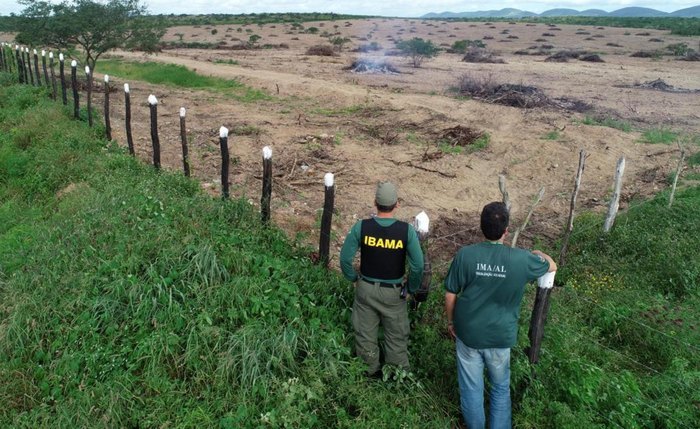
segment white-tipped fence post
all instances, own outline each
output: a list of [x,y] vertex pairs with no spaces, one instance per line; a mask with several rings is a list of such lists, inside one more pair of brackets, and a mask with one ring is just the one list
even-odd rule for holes
[[582,175],[584,171],[586,155],[585,150],[581,149],[579,155],[579,164],[570,203],[570,210],[566,228],[562,242],[561,248],[558,261],[558,267],[564,266],[566,255],[568,248],[568,244],[573,228],[575,212],[575,205],[581,182]]
[[134,143],[133,140],[131,122],[131,110],[130,91],[129,84],[125,82],[124,86],[125,108],[125,129],[127,140],[128,151],[132,156],[135,155]]
[[89,128],[93,126],[92,111],[92,103],[91,99],[92,97],[92,93],[93,77],[89,66],[85,66],[85,70],[87,83],[87,111]]
[[266,224],[270,222],[271,212],[270,205],[271,201],[272,183],[272,151],[269,146],[265,146],[262,150],[263,156],[263,172],[262,185],[261,208],[261,216],[262,222]]
[[608,233],[611,229],[614,223],[619,207],[619,201],[621,192],[622,182],[625,166],[625,158],[623,155],[617,162],[613,196],[612,197],[604,224],[604,232]]
[[185,107],[181,107],[179,112],[180,120],[180,133],[182,150],[183,162],[183,170],[186,177],[190,177],[190,164],[188,152],[187,138],[186,125],[186,111]]
[[67,98],[67,89],[65,75],[65,58],[63,53],[59,53],[59,72],[61,84],[62,98],[63,105],[66,107],[68,103]]
[[36,49],[33,49],[34,67],[35,72],[36,76],[36,86],[42,86],[40,75],[38,53]]
[[414,310],[418,308],[419,304],[427,300],[431,288],[432,276],[432,267],[428,250],[428,243],[430,220],[427,214],[422,210],[414,219],[414,223],[413,224],[417,232],[423,251],[424,258],[423,277],[419,288],[415,293],[411,302],[411,305]]
[[112,139],[111,131],[110,110],[110,96],[109,75],[104,75],[104,110],[105,132],[106,140],[111,141]]
[[149,94],[148,101],[150,109],[151,135],[153,154],[153,164],[158,171],[161,167],[160,158],[160,145],[158,131],[157,110],[158,101],[154,94]]
[[47,67],[46,55],[46,51],[42,49],[41,53],[42,61],[42,66],[45,84],[46,85],[48,89],[49,88],[51,84],[50,84]]
[[20,52],[20,47],[17,45],[15,45],[15,53],[17,65],[17,70],[20,84],[24,84],[25,82],[24,77],[24,73],[23,68],[24,66],[22,58],[22,54]]
[[77,70],[77,61],[72,59],[71,66],[71,82],[73,95],[74,105],[74,115],[75,119],[79,119],[79,95],[78,91]]
[[538,284],[535,301],[531,315],[529,330],[528,335],[530,341],[530,345],[526,350],[530,362],[534,364],[538,362],[539,353],[544,333],[544,327],[550,304],[549,298],[554,284],[554,277],[556,272],[549,272],[544,275],[538,280]]
[[321,224],[319,244],[319,262],[322,266],[327,268],[329,263],[329,256],[331,232],[332,217],[334,209],[334,195],[335,191],[334,180],[334,175],[331,173],[326,173],[324,177],[324,187],[325,191],[324,196],[324,205],[321,220]]
[[34,81],[33,76],[31,69],[31,64],[29,52],[29,48],[25,47],[23,50],[24,62],[24,72],[25,84],[29,84],[34,85]]
[[57,99],[57,89],[56,78],[54,68],[54,56],[53,52],[49,52],[49,66],[51,81],[52,95],[52,99],[55,100]]
[[222,197],[224,199],[229,199],[229,165],[230,161],[228,143],[228,135],[229,131],[225,126],[220,127],[219,138],[221,154],[221,175]]

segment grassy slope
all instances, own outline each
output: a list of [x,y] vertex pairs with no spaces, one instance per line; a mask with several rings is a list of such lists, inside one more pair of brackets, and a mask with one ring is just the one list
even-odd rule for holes
[[0,344],[0,427],[213,427],[283,427],[377,427],[389,420],[412,427],[446,427],[447,415],[415,382],[381,384],[364,380],[361,365],[351,356],[349,324],[350,287],[336,275],[313,266],[305,256],[306,250],[293,247],[278,230],[260,228],[258,216],[245,201],[215,201],[201,192],[197,183],[172,173],[157,173],[95,137],[95,132],[75,123],[39,89],[15,86],[0,89]]
[[[350,355],[352,339],[348,313],[352,295],[346,282],[311,265],[302,250],[276,230],[259,228],[258,215],[243,201],[215,201],[200,192],[197,184],[176,174],[157,173],[95,137],[101,133],[74,122],[39,89],[0,85],[0,386],[0,427],[138,426],[143,427],[377,427],[449,427],[456,422],[457,396],[452,343],[444,338],[440,291],[432,295],[412,335],[411,351],[416,377],[396,378],[385,383],[368,382],[361,376],[362,366]],[[580,216],[572,242],[568,266],[558,276],[567,287],[554,292],[542,357],[534,375],[522,352],[527,343],[528,305],[524,305],[519,344],[513,355],[514,416],[517,427],[692,427],[700,425],[700,381],[699,258],[697,253],[700,187],[679,192],[673,210],[666,210],[664,194],[621,215],[611,235],[600,238],[600,218]]]

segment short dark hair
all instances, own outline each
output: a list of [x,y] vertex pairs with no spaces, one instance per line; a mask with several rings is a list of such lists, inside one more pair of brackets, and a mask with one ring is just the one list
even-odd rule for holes
[[377,208],[378,212],[387,213],[388,213],[395,209],[397,205],[397,203],[393,203],[395,204],[388,206],[377,204],[375,200],[375,204]]
[[500,202],[491,202],[482,208],[481,217],[481,229],[485,237],[489,240],[497,240],[501,238],[505,232],[509,224],[509,213],[504,203]]

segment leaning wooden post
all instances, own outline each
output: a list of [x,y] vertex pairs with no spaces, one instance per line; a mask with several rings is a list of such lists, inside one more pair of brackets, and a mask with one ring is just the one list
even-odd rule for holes
[[25,83],[29,83],[33,86],[35,85],[34,81],[34,77],[31,66],[31,60],[29,50],[28,46],[27,48],[26,46],[24,50],[25,60]]
[[229,131],[226,127],[222,126],[220,129],[220,136],[219,143],[220,141],[221,159],[221,174],[222,196],[223,199],[229,199],[229,165],[230,161],[228,143],[228,135]]
[[613,196],[610,203],[608,212],[604,224],[604,232],[608,233],[611,229],[614,223],[615,218],[619,208],[619,202],[621,191],[622,182],[625,166],[625,158],[623,155],[617,162]]
[[533,203],[522,225],[515,232],[511,243],[511,247],[516,248],[519,236],[526,227],[535,208],[539,203],[543,197],[545,191],[545,187],[541,187],[537,197]]
[[74,105],[74,115],[75,119],[79,119],[79,98],[77,76],[77,61],[72,59],[71,66],[71,81]]
[[669,198],[668,208],[670,209],[672,206],[677,185],[678,179],[682,171],[683,163],[684,163],[685,151],[679,141],[678,145],[680,152],[680,157],[679,161],[674,178],[671,192]]
[[423,275],[419,289],[414,293],[411,305],[414,310],[418,308],[421,303],[427,300],[431,288],[432,278],[432,267],[428,250],[429,226],[430,222],[429,218],[425,212],[421,211],[414,219],[414,223],[413,224],[417,232],[423,250],[424,260]]
[[530,363],[537,363],[544,332],[544,327],[550,304],[549,297],[554,284],[554,280],[555,272],[545,273],[538,281],[538,284],[535,301],[532,312],[531,317],[528,335],[530,341],[530,345],[526,350]]
[[331,232],[331,228],[332,216],[334,208],[334,175],[331,173],[326,173],[324,177],[325,192],[324,199],[324,203],[321,221],[320,237],[319,242],[319,261],[322,266],[327,268],[329,263],[329,255]]
[[92,100],[91,102],[92,96],[93,76],[89,66],[85,66],[85,70],[87,83],[87,111],[89,128],[93,126],[92,111]]
[[509,194],[506,188],[506,179],[504,175],[500,175],[498,176],[499,182],[499,189],[502,195],[502,201],[506,206],[507,211],[510,212],[511,204],[509,197]]
[[124,86],[125,108],[125,129],[126,133],[128,150],[131,155],[135,155],[134,145],[133,140],[132,134],[131,119],[131,112],[130,91],[129,84],[125,82]]
[[38,53],[36,49],[33,49],[34,67],[35,72],[36,76],[36,86],[40,87],[41,86],[42,86],[39,68],[39,64]]
[[3,43],[0,43],[0,70],[4,71],[8,71],[6,66],[5,53],[5,42],[1,42]]
[[104,75],[104,110],[105,132],[106,140],[111,141],[112,139],[111,129],[110,112],[110,96],[109,75]]
[[575,207],[576,201],[580,186],[583,172],[584,172],[586,155],[585,150],[581,149],[579,155],[579,159],[578,170],[576,175],[574,187],[571,198],[569,214],[567,224],[562,243],[558,260],[558,266],[560,267],[564,265],[570,237],[573,230]]
[[47,51],[43,50],[41,51],[42,63],[43,73],[44,77],[44,81],[48,89],[49,87],[50,89],[50,82],[48,74],[46,56],[46,52]]
[[53,52],[49,52],[49,67],[51,80],[52,94],[52,99],[55,100],[57,99],[57,91],[56,78],[54,70],[54,56]]
[[263,156],[263,172],[262,185],[261,208],[261,218],[263,223],[265,224],[269,223],[271,215],[270,202],[271,204],[272,180],[272,151],[269,146],[265,146],[262,150]]
[[148,96],[148,101],[150,109],[151,135],[152,144],[153,152],[153,164],[158,171],[161,167],[160,158],[160,145],[158,132],[157,119],[157,107],[158,101],[154,94]]
[[190,164],[188,152],[187,138],[186,127],[186,111],[185,107],[181,107],[179,112],[180,120],[180,133],[182,150],[183,162],[183,170],[186,177],[190,177]]
[[67,97],[67,90],[65,76],[65,58],[63,53],[59,53],[59,72],[61,84],[62,97],[62,101],[64,106],[68,104]]

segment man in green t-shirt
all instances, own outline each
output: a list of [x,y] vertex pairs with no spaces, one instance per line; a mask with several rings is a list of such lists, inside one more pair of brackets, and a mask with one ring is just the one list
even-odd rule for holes
[[539,251],[530,251],[504,246],[503,241],[508,233],[509,213],[504,203],[492,202],[484,207],[481,214],[481,229],[487,241],[461,248],[454,258],[445,281],[445,303],[449,332],[456,341],[458,379],[463,417],[469,429],[480,429],[485,427],[485,415],[483,403],[484,388],[483,373],[485,366],[490,384],[489,399],[490,397],[489,429],[511,428],[510,371],[510,350],[516,343],[518,320],[525,284],[549,272],[556,271],[556,265],[551,257]]
[[[424,260],[418,237],[413,226],[394,218],[398,203],[396,186],[389,182],[380,182],[377,187],[375,198],[376,216],[356,223],[346,237],[340,253],[340,263],[343,274],[348,280],[356,283],[352,315],[352,321],[355,334],[356,353],[368,366],[367,375],[378,378],[382,375],[377,338],[379,323],[384,327],[384,340],[385,362],[409,370],[409,364],[407,348],[409,333],[406,292],[412,294],[419,288],[422,277]],[[358,248],[361,253],[359,274],[353,267],[353,260]],[[410,271],[407,290],[402,287],[407,259]]]

